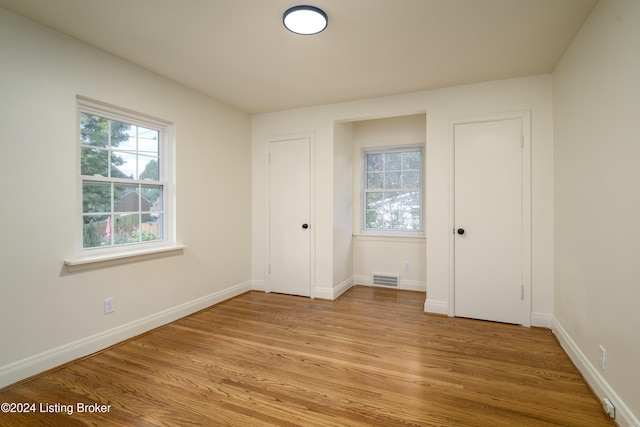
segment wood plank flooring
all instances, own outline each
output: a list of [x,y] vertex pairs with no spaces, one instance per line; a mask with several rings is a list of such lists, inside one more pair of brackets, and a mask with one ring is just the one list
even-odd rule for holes
[[[35,413],[0,413],[0,425],[5,426],[191,426],[553,426],[614,426],[549,330],[430,315],[423,313],[424,293],[356,286],[334,302],[283,295],[249,292],[97,354],[0,392],[0,402],[37,404]],[[78,403],[110,405],[106,412],[78,412]]]

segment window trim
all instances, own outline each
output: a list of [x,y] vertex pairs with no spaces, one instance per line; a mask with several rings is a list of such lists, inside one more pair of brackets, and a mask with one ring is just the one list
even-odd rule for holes
[[[425,231],[424,215],[425,211],[425,155],[425,143],[418,143],[416,144],[406,144],[406,145],[363,147],[361,150],[361,185],[360,210],[359,214],[360,220],[360,235],[365,236],[411,237],[425,237]],[[420,199],[420,228],[415,230],[366,229],[366,202],[367,170],[367,154],[374,154],[413,151],[420,150],[421,162],[421,176]]]
[[[76,252],[74,257],[67,258],[64,262],[70,272],[76,270],[134,261],[156,256],[165,256],[169,253],[182,250],[185,246],[176,244],[175,223],[175,183],[174,179],[175,163],[175,124],[141,113],[107,104],[84,97],[78,96],[76,106],[76,141],[74,145],[76,153],[76,202],[75,206]],[[81,175],[81,148],[80,127],[81,113],[93,114],[107,119],[120,121],[160,131],[159,157],[158,161],[160,172],[159,181],[148,181],[149,185],[163,185],[163,239],[159,240],[101,247],[83,248],[83,183],[87,178]],[[119,182],[118,177],[113,180],[96,177],[96,180],[104,180],[110,182]]]

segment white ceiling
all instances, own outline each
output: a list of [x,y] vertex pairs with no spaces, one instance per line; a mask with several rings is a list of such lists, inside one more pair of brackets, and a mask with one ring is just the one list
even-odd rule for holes
[[[249,113],[258,113],[417,91],[449,86],[552,72],[557,62],[598,0],[304,0],[300,2],[293,0],[0,0],[0,6],[53,28]],[[302,36],[291,33],[282,26],[282,13],[296,4],[312,4],[326,11],[329,21],[328,28],[316,36]]]

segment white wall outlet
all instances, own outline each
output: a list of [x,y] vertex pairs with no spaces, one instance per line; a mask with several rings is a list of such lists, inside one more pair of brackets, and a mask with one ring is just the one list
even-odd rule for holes
[[410,261],[405,261],[404,264],[404,269],[405,271],[409,271],[411,270],[411,266]]
[[608,398],[604,398],[602,401],[603,408],[605,412],[610,418],[614,419],[615,417],[615,407],[612,402]]
[[113,312],[114,310],[114,299],[113,297],[109,297],[109,298],[104,299],[103,303],[104,305],[104,314],[108,314]]
[[601,345],[599,345],[600,359],[600,364],[602,369],[605,370],[606,368],[606,349]]

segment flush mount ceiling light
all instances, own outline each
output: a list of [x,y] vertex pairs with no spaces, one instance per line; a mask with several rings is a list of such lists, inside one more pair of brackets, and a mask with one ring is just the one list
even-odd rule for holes
[[328,21],[326,13],[317,7],[305,5],[290,7],[283,15],[283,24],[288,30],[294,33],[304,35],[311,35],[316,34],[322,31],[326,28]]

